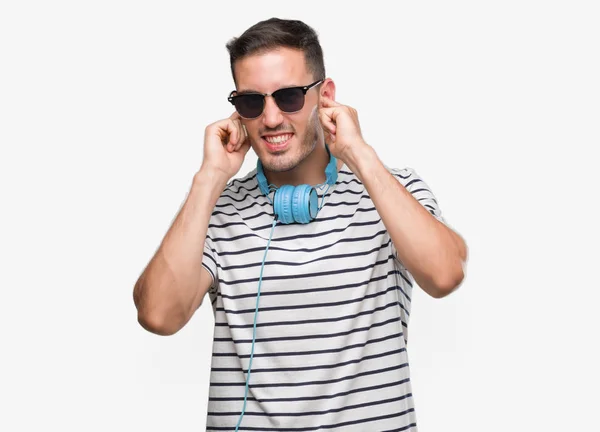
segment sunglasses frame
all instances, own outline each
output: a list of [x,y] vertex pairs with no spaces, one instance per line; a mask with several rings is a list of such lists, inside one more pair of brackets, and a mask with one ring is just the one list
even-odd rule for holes
[[[254,119],[259,117],[263,114],[265,106],[265,102],[267,95],[272,97],[278,92],[285,90],[293,90],[300,89],[302,92],[305,99],[307,91],[325,81],[322,79],[314,82],[308,85],[304,86],[284,87],[277,90],[270,94],[265,93],[253,92],[244,92],[240,94],[235,94],[238,90],[233,90],[228,97],[228,101],[235,107],[235,99],[241,97],[248,95],[257,95],[262,96],[262,101],[263,105],[260,114],[254,117],[244,117],[238,112],[242,118],[249,119]],[[289,112],[281,109],[277,103],[277,99],[275,101],[278,107],[282,112],[289,114],[297,112],[301,110],[304,106],[304,100],[302,106],[299,110]]]

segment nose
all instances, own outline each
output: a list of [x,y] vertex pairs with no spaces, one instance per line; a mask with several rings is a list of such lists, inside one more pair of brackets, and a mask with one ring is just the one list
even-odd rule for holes
[[273,97],[265,97],[265,106],[262,117],[263,123],[266,127],[271,128],[275,128],[283,122],[283,116],[281,111],[277,105]]

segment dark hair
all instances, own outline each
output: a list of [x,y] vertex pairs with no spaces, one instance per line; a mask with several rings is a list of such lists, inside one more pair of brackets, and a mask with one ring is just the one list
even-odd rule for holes
[[285,47],[302,50],[304,52],[307,69],[313,74],[315,80],[325,79],[325,69],[322,49],[317,34],[310,26],[299,20],[287,20],[276,18],[272,18],[257,23],[246,30],[241,36],[233,38],[226,44],[230,57],[230,65],[232,74],[235,82],[235,75],[234,68],[235,62],[249,55],[258,54],[281,47]]

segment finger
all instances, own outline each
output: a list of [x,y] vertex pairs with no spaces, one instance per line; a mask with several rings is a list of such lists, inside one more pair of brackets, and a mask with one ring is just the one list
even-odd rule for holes
[[325,127],[323,127],[323,130],[325,141],[328,145],[336,141],[335,140],[336,134],[334,129],[332,132],[332,130]]
[[245,140],[238,150],[238,152],[239,152],[245,157],[247,153],[251,147],[249,140]]
[[219,133],[221,137],[223,143],[226,147],[228,151],[232,151],[233,147],[237,142],[239,138],[239,133],[238,129],[233,120],[227,119],[220,125],[219,129]]
[[321,109],[319,112],[319,118],[322,125],[325,130],[331,133],[336,133],[336,126],[334,118],[336,114],[334,109]]
[[241,118],[241,117],[237,111],[234,111],[230,116],[229,118],[233,120],[240,120]]
[[334,107],[343,106],[332,99],[326,96],[321,96],[322,105],[325,107]]
[[241,122],[240,120],[235,120],[234,123],[238,132],[237,136],[238,136],[237,142],[235,142],[232,146],[232,151],[238,151],[240,147],[244,144],[247,139],[247,133],[245,127]]
[[231,130],[231,122],[228,118],[224,120],[221,120],[207,127],[206,132],[208,134],[214,136],[216,135],[221,141],[223,145],[227,144]]
[[325,142],[326,144],[330,145],[335,142],[335,133],[332,133],[327,130],[324,130],[324,134]]

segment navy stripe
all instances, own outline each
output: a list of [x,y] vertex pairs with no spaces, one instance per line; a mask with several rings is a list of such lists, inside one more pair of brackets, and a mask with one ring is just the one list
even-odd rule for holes
[[[400,274],[399,270],[393,270],[383,275],[371,278],[366,280],[358,281],[356,283],[340,285],[332,285],[324,287],[293,290],[282,290],[261,292],[261,297],[268,296],[295,294],[306,294],[342,290],[352,288],[356,288],[372,282],[376,282],[387,278],[392,275]],[[220,295],[224,298],[235,300],[246,298],[256,297],[256,292],[236,295],[222,294]]]
[[[244,202],[249,200],[255,200],[259,198],[267,199],[262,192],[257,195],[252,195],[251,193],[247,193],[240,198],[236,198],[235,196],[231,196],[223,193],[219,198],[220,202],[223,198],[227,198],[231,200],[236,203]],[[356,191],[349,189],[339,190],[341,189],[335,189],[331,191],[326,195],[330,197],[334,195],[345,194],[361,195],[364,191]],[[220,203],[214,207],[221,207],[229,205],[235,206],[231,203]],[[257,187],[250,189],[246,190],[250,192],[259,188]],[[236,210],[240,211],[243,209],[237,209]],[[270,203],[268,200],[267,202],[269,205]]]
[[[328,380],[320,380],[301,382],[297,382],[283,383],[279,382],[275,383],[266,383],[250,384],[248,388],[269,388],[292,387],[299,387],[330,384],[351,380],[365,376],[376,375],[382,373],[393,371],[408,367],[408,363],[404,363],[392,366],[387,368],[364,371],[356,374]],[[246,382],[219,382],[217,383],[211,382],[210,386],[227,387],[235,387],[246,386]]]
[[210,274],[212,277],[213,281],[217,279],[216,278],[212,270],[203,262],[202,265]]
[[[378,276],[365,281],[357,282],[352,284],[338,285],[334,285],[318,288],[311,288],[298,290],[280,291],[271,291],[261,292],[260,296],[269,296],[293,294],[301,294],[321,292],[342,290],[344,289],[360,287],[371,282],[375,282],[386,279],[392,275],[399,275],[412,289],[412,284],[403,273],[397,270],[393,270],[384,275]],[[257,293],[251,292],[252,293],[233,295],[219,293],[219,295],[225,298],[234,300],[252,297],[256,297]],[[409,302],[413,301],[401,286],[396,286]],[[217,311],[225,311],[222,307]]]
[[[314,366],[297,367],[260,369],[252,369],[251,373],[263,373],[286,372],[296,372],[314,370],[322,370],[333,369],[352,364],[358,364],[364,361],[380,358],[400,353],[405,351],[405,348],[394,350],[383,353],[366,356],[359,359],[351,360],[340,363]],[[232,368],[212,368],[211,371],[218,372],[240,372],[240,370],[244,373],[248,373],[248,369]]]
[[[348,410],[363,408],[373,406],[395,402],[413,397],[412,393],[408,393],[397,397],[378,400],[374,402],[367,402],[358,404],[350,405],[343,407],[320,411],[308,411],[300,413],[277,413],[271,412],[267,414],[263,412],[245,411],[244,416],[252,416],[285,417],[295,417],[306,416],[321,415],[331,413],[340,412]],[[233,412],[209,412],[208,415],[215,416],[239,416],[242,411],[237,411]]]
[[[271,242],[280,242],[301,239],[322,237],[334,233],[344,232],[348,228],[354,226],[368,226],[380,224],[381,219],[379,218],[375,220],[362,222],[353,222],[344,227],[329,230],[311,234],[305,234],[283,237],[274,237]],[[267,240],[257,234],[252,233],[229,237],[222,237],[210,238],[214,243],[221,242],[231,242],[245,238],[256,238],[262,241]]]
[[[373,386],[358,388],[344,392],[340,392],[329,395],[324,395],[305,397],[279,398],[265,398],[257,399],[249,395],[247,398],[248,401],[256,401],[260,403],[273,402],[291,402],[310,401],[328,399],[334,399],[342,396],[346,396],[351,394],[369,391],[378,390],[389,387],[392,387],[408,383],[411,378],[407,378],[397,381]],[[209,401],[243,401],[245,397],[209,397]]]
[[210,255],[205,252],[204,251],[203,256],[208,258],[209,259],[214,262],[215,266],[219,267],[219,266],[215,259]]
[[431,193],[431,191],[430,190],[425,188],[420,188],[422,189],[418,189],[410,191],[413,195],[419,192],[426,192]]
[[[407,316],[410,316],[410,313],[406,308],[401,302],[396,303],[398,304],[400,308],[404,310]],[[401,288],[400,290],[404,295],[404,292]]]
[[408,189],[408,188],[414,184],[421,182],[423,181],[420,179],[414,179],[410,181],[406,183],[407,184],[403,186]]
[[410,173],[406,176],[402,176],[401,174],[392,173],[393,176],[401,179],[405,180],[411,177],[412,173]]
[[[250,193],[245,194],[242,198],[237,198],[234,196],[223,194],[219,197],[219,202],[220,202],[225,198],[227,198],[236,203],[240,203],[245,202],[249,200],[255,200],[259,198],[267,198],[261,193],[263,192],[259,192],[258,195],[254,195]],[[250,190],[248,191],[253,191],[259,188],[257,187]],[[231,203],[226,203],[229,204],[234,205]]]
[[[273,217],[275,215],[271,212],[260,212],[250,216],[244,217],[245,222],[246,221],[266,215],[269,216]],[[211,214],[214,216],[217,215],[221,215],[233,217],[237,217],[241,216],[237,212],[231,213],[226,213],[222,211],[215,211]],[[209,224],[209,228],[213,226],[218,228],[223,227],[213,224]]]
[[230,183],[228,187],[232,187],[236,185],[240,185],[245,184],[250,181],[257,178],[257,174],[255,173],[251,176],[249,172],[246,178],[241,178],[233,179]]
[[[231,195],[226,194],[226,192],[230,192],[234,194],[234,195],[238,195],[242,189],[248,192],[252,192],[256,190],[259,190],[259,186],[257,182],[254,187],[250,188],[244,186],[240,186],[237,191],[233,191],[232,189],[225,189],[221,197],[227,197],[235,200],[235,197]],[[262,196],[262,192],[261,190],[261,194]]]
[[[355,217],[357,213],[361,213],[376,212],[376,207],[371,207],[369,208],[362,208],[356,209],[355,213],[345,214],[338,214],[330,217],[322,218],[317,218],[312,221],[312,223],[320,223],[340,219],[346,219]],[[246,226],[254,231],[258,231],[266,229],[270,229],[272,225],[271,223],[256,227],[250,227],[246,222],[249,218],[244,218],[244,222],[228,222],[220,225],[216,224],[209,224],[209,228],[214,228],[221,229],[226,228],[232,226]],[[261,215],[267,215],[266,211],[258,214]],[[236,214],[232,214],[228,216],[239,216]],[[271,216],[273,214],[267,214]],[[252,216],[253,218],[257,216]]]
[[355,207],[362,199],[370,199],[370,197],[368,194],[364,194],[360,196],[358,201],[356,202],[352,202],[342,201],[334,203],[330,202],[326,203],[329,207],[335,207],[342,206],[342,205]]
[[[400,317],[395,317],[382,322],[374,323],[369,326],[353,328],[353,329],[341,332],[324,334],[317,334],[297,336],[268,337],[264,338],[256,338],[255,343],[274,342],[282,342],[304,340],[327,339],[334,338],[367,331],[375,328],[384,327],[389,324],[400,321]],[[251,339],[236,339],[215,337],[213,342],[229,342],[233,341],[234,344],[250,344],[254,341]]]
[[[386,295],[386,294],[399,288],[398,286],[390,286],[385,291],[381,291],[366,295],[361,298],[332,302],[318,303],[302,304],[298,305],[276,306],[259,308],[259,312],[268,312],[282,310],[292,310],[316,308],[338,306],[362,302],[368,299],[375,298]],[[248,309],[234,310],[226,309],[219,307],[216,312],[222,312],[239,315],[249,313],[255,313],[256,308]]]
[[[270,201],[263,202],[261,205],[257,200],[251,204],[245,207],[239,208],[235,207],[232,203],[218,204],[215,205],[215,208],[222,208],[230,206],[236,210],[236,215],[240,215],[242,211],[244,211],[256,206],[261,207],[270,206],[268,207],[272,209]],[[362,194],[356,202],[351,202],[343,201],[335,203],[329,202],[331,201],[326,201],[323,207],[335,207],[344,205],[354,207],[364,198],[369,199],[371,197],[367,194]],[[221,214],[225,213],[218,211],[213,211],[212,215]],[[242,218],[246,219],[248,218],[245,214]],[[267,213],[272,216],[273,216],[273,213]]]
[[352,180],[342,181],[338,181],[337,184],[341,184],[348,185],[354,183],[360,186],[363,186],[363,183],[356,179],[350,179]]
[[[376,266],[384,264],[395,257],[393,255],[389,255],[385,260],[381,260],[366,266],[346,269],[330,270],[319,272],[305,274],[291,275],[267,276],[263,276],[261,280],[277,280],[298,279],[340,274],[358,272],[375,268]],[[242,279],[227,281],[223,279],[219,279],[219,282],[226,285],[234,285],[244,283],[255,282],[259,281],[260,277],[256,277],[258,278]]]
[[[356,348],[364,348],[365,346],[387,341],[393,339],[403,337],[405,333],[401,332],[398,333],[379,338],[371,339],[365,342],[332,349],[320,350],[286,352],[266,353],[255,353],[253,357],[255,358],[264,357],[279,357],[294,356],[313,355],[337,353]],[[222,353],[215,350],[213,356],[218,357],[238,357],[241,359],[246,358],[250,358],[250,354],[226,353]]]
[[[236,203],[240,203],[243,202],[248,201],[248,197],[251,200],[255,200],[264,196],[261,192],[257,195],[253,195],[249,193],[248,193],[243,196],[243,197],[239,198],[239,199],[234,196],[227,195],[223,194],[219,197],[219,201],[224,200],[222,199],[227,198],[231,200]],[[248,191],[253,191],[259,188],[257,187],[250,190]],[[226,203],[232,205],[234,205],[230,203]]]
[[[354,421],[349,421],[331,425],[322,425],[314,427],[300,428],[285,428],[277,427],[279,428],[249,427],[240,425],[239,430],[271,432],[269,431],[282,432],[302,432],[315,431],[321,429],[328,429],[337,428],[369,422],[389,419],[392,418],[404,416],[414,411],[414,407],[401,412],[397,412],[392,414],[362,419]],[[236,427],[224,427],[208,426],[206,430],[223,431],[234,431]],[[406,426],[406,428],[398,429],[400,432],[417,424],[413,423],[410,425]]]
[[[375,239],[377,237],[385,234],[388,232],[384,229],[377,232],[369,236],[350,238],[342,238],[333,243],[313,248],[306,248],[290,249],[278,246],[270,246],[268,250],[274,250],[292,252],[314,252],[330,248],[341,243],[355,243],[363,241]],[[220,256],[243,255],[251,252],[264,251],[266,246],[267,245],[245,249],[239,249],[232,251],[225,252],[216,250],[212,247],[211,250],[214,254]]]
[[[245,207],[238,208],[233,205],[232,203],[228,203],[222,204],[217,203],[214,208],[216,209],[217,208],[232,207],[239,213],[250,208],[257,206],[262,207],[267,206],[271,206],[271,204],[269,201],[265,201],[265,202],[261,204],[256,201],[253,202],[253,203]],[[211,214],[214,215],[214,212]]]
[[[391,239],[387,242],[369,250],[359,252],[333,255],[327,255],[307,261],[298,262],[288,261],[265,261],[264,265],[267,266],[275,265],[292,266],[300,266],[307,265],[312,263],[334,259],[363,256],[367,256],[375,252],[381,251],[391,245]],[[263,264],[261,260],[260,262],[256,262],[247,264],[222,267],[218,264],[216,265],[224,271],[235,269],[245,269],[255,267],[259,267]]]
[[[257,328],[265,327],[301,325],[323,323],[330,323],[353,319],[362,316],[371,315],[397,305],[402,307],[399,302],[395,301],[387,304],[387,305],[378,307],[372,310],[364,311],[355,314],[338,317],[330,318],[303,320],[269,322],[261,322],[256,324]],[[235,325],[224,322],[218,322],[214,324],[217,327],[227,327],[231,329],[236,328],[253,328],[254,324]]]
[[[414,426],[416,429],[417,425],[416,422],[414,422],[410,424],[409,425],[399,428],[383,431],[384,432],[403,432],[413,428]],[[414,412],[414,409],[413,410]]]

